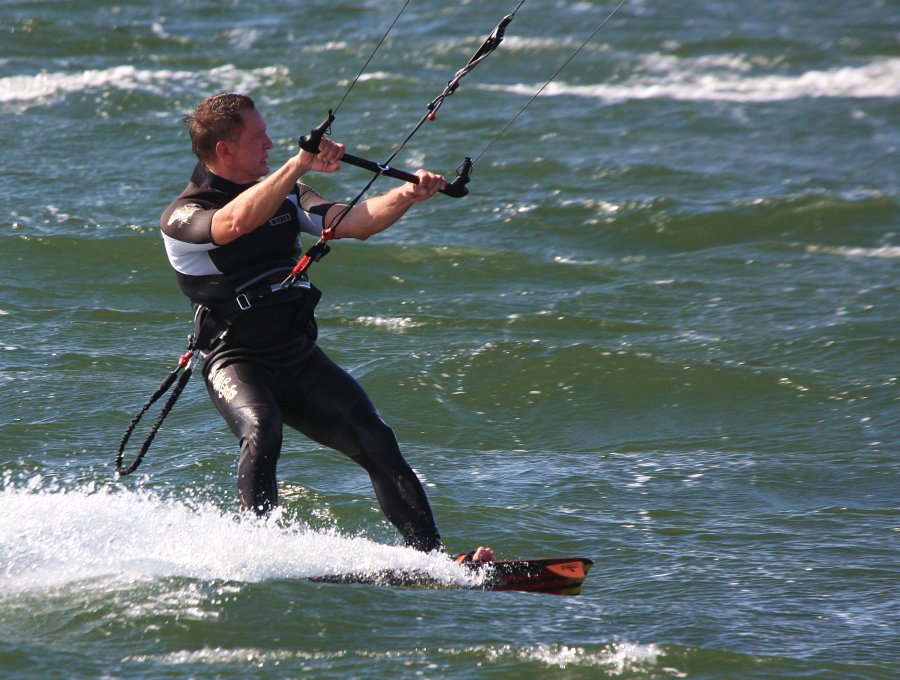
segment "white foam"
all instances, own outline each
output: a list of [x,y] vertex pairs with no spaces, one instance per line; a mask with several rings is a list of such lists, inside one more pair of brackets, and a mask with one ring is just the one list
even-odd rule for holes
[[[573,49],[581,45],[580,41],[573,38],[539,37],[507,35],[504,39],[503,46],[503,51],[525,51],[548,50],[560,50]],[[585,49],[598,49],[591,45],[587,45]]]
[[300,650],[281,651],[264,650],[256,648],[238,648],[206,647],[198,650],[184,650],[162,655],[135,655],[126,657],[126,661],[149,662],[171,666],[206,664],[220,666],[224,664],[232,664],[244,667],[251,664],[261,667],[265,664],[275,664],[296,659],[307,660],[326,660],[344,658],[347,652],[341,650],[334,652],[308,652]]
[[391,330],[404,330],[420,326],[421,324],[408,317],[392,317],[370,316],[361,316],[356,319],[357,323],[368,326],[381,327]]
[[[571,85],[560,79],[549,84],[541,96],[575,96],[612,101],[639,99],[667,99],[700,101],[764,102],[814,97],[891,98],[900,96],[900,58],[880,58],[863,64],[791,74],[758,74],[765,67],[740,55],[714,55],[692,58],[683,58],[654,53],[641,58],[635,69],[636,75],[624,82]],[[17,103],[31,105],[54,102],[68,94],[101,90],[144,91],[162,96],[170,93],[172,87],[243,91],[266,87],[287,74],[283,68],[275,67],[241,70],[231,64],[204,71],[157,69],[142,69],[129,64],[98,70],[44,72],[37,74],[7,76],[0,79],[0,104]],[[507,85],[479,85],[484,89],[532,96],[540,85],[526,84]],[[392,78],[391,74],[376,72],[363,77],[368,79],[381,80]]]
[[561,668],[570,668],[576,666],[584,666],[601,668],[613,674],[620,674],[634,671],[647,666],[656,666],[661,650],[655,645],[641,645],[621,642],[596,650],[565,645],[540,645],[522,648],[507,647],[495,650],[495,656],[499,657],[511,655],[530,661],[537,661],[545,665]]
[[[867,63],[824,70],[814,70],[793,74],[755,74],[759,69],[741,56],[727,55],[686,59],[663,55],[653,55],[642,60],[638,69],[641,73],[622,83],[602,83],[587,85],[571,85],[559,80],[550,83],[541,96],[576,96],[611,101],[666,99],[693,101],[766,102],[806,98],[900,98],[900,58],[881,58]],[[540,86],[515,84],[511,85],[482,85],[486,89],[532,96]]]
[[361,74],[358,79],[361,82],[378,81],[395,80],[401,77],[395,74],[384,71],[375,71]]
[[335,532],[321,532],[298,526],[279,526],[279,522],[240,518],[212,506],[162,498],[151,493],[109,488],[63,489],[38,479],[17,488],[7,479],[0,493],[0,596],[34,590],[44,590],[82,582],[126,583],[171,577],[246,582],[352,572],[372,573],[385,569],[420,570],[447,584],[467,584],[464,573],[444,556],[428,555],[403,547],[378,544],[364,538],[350,538]]
[[55,101],[66,94],[115,89],[126,91],[144,91],[165,96],[171,86],[196,87],[247,91],[269,85],[283,73],[283,69],[269,67],[247,70],[241,70],[232,65],[225,65],[206,71],[191,71],[160,69],[140,69],[132,65],[122,65],[106,69],[71,72],[44,72],[33,75],[17,75],[0,78],[0,103],[41,103],[47,101]]
[[[431,650],[433,654],[450,658],[464,655],[484,658],[488,663],[501,662],[510,658],[561,669],[577,667],[595,668],[606,674],[619,675],[644,672],[650,667],[655,667],[670,677],[687,677],[674,668],[658,667],[658,659],[663,653],[655,644],[643,645],[621,642],[592,649],[565,645],[541,645],[527,646],[505,645],[476,645],[463,648],[438,647]],[[151,662],[172,666],[202,664],[219,665],[226,664],[245,665],[249,662],[260,666],[295,660],[318,660],[345,659],[348,655],[370,659],[384,657],[395,659],[406,656],[417,657],[421,650],[362,651],[350,652],[345,650],[329,651],[313,651],[293,649],[277,650],[265,650],[257,648],[238,648],[206,647],[199,650],[184,650],[162,655],[138,655],[127,657],[128,661]]]
[[900,247],[894,246],[887,246],[871,248],[855,247],[838,247],[808,246],[806,252],[828,254],[852,258],[900,259]]

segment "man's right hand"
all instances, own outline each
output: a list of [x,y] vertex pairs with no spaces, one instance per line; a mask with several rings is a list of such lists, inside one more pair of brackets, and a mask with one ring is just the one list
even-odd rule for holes
[[322,137],[319,143],[319,150],[318,154],[313,154],[305,150],[301,150],[298,156],[302,165],[313,171],[329,173],[337,171],[340,167],[339,160],[344,154],[345,150],[345,146],[326,137]]

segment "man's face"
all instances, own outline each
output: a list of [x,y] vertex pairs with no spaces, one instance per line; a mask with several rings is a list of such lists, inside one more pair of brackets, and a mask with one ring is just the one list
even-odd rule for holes
[[266,131],[266,121],[260,112],[256,109],[251,109],[240,112],[245,126],[237,142],[227,142],[231,152],[230,169],[231,179],[239,183],[247,183],[254,182],[269,172],[269,167],[267,162],[268,150],[272,148],[273,144]]

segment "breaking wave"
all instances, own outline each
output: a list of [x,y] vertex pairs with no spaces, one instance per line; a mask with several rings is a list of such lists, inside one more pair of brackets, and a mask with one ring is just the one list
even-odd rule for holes
[[[685,59],[657,54],[642,59],[640,73],[624,82],[575,85],[560,81],[550,82],[541,96],[574,96],[613,101],[664,99],[694,101],[761,102],[781,101],[803,98],[900,98],[900,58],[883,58],[864,64],[790,74],[750,74],[754,67],[739,56],[714,56]],[[540,87],[530,84],[482,85],[486,89],[531,96]]]
[[202,83],[225,89],[237,91],[249,91],[270,85],[284,75],[284,70],[277,67],[266,67],[244,71],[232,65],[226,65],[205,71],[190,71],[163,69],[141,69],[131,65],[122,65],[105,69],[70,72],[46,72],[30,75],[17,75],[0,78],[0,104],[20,104],[33,105],[45,103],[52,103],[69,94],[104,90],[142,91],[160,95],[166,94],[173,86],[189,89]]

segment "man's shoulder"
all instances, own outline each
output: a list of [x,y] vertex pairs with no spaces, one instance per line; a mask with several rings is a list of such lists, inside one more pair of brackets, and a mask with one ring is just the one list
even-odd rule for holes
[[167,235],[180,240],[195,242],[203,242],[208,236],[209,225],[212,213],[228,202],[216,192],[199,187],[191,183],[185,189],[163,212],[160,218],[160,229]]
[[177,198],[172,201],[164,213],[170,213],[188,204],[196,204],[205,209],[218,208],[224,206],[232,197],[210,188],[210,174],[203,164],[198,162],[193,171],[187,184]]

